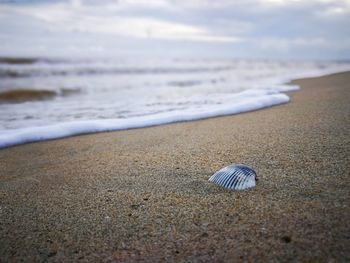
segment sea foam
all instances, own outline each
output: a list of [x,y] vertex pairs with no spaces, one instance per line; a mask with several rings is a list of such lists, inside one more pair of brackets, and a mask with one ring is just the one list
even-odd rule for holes
[[[26,143],[61,138],[75,135],[120,130],[147,127],[184,121],[198,120],[212,117],[229,115],[256,110],[263,108],[289,102],[289,96],[276,92],[256,90],[256,96],[253,97],[254,92],[253,90],[240,93],[241,102],[237,102],[232,105],[219,105],[206,110],[202,109],[187,111],[177,112],[169,112],[145,116],[136,117],[125,119],[110,119],[82,121],[67,122],[45,126],[37,127],[23,128],[12,130],[3,131],[0,135],[0,148]],[[295,90],[295,87],[290,88]]]
[[183,121],[189,121],[234,114],[261,109],[288,102],[289,98],[284,92],[299,90],[297,86],[287,84],[291,79],[320,76],[332,73],[350,70],[350,63],[340,62],[298,61],[238,60],[174,59],[123,59],[114,60],[42,60],[36,59],[27,63],[19,63],[0,59],[0,94],[17,94],[19,90],[28,90],[36,94],[43,90],[56,95],[47,100],[32,100],[0,101],[0,148],[31,142],[53,139],[82,134],[146,127]]

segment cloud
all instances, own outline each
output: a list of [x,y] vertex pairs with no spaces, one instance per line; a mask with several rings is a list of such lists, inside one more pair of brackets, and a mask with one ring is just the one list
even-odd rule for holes
[[23,49],[28,53],[32,50],[39,53],[43,50],[49,50],[57,45],[68,52],[74,53],[78,49],[88,52],[108,52],[112,46],[122,53],[142,52],[144,53],[178,51],[186,54],[239,56],[240,57],[262,57],[281,58],[285,57],[306,58],[350,58],[350,48],[345,45],[350,35],[350,0],[222,0],[218,1],[206,0],[189,0],[185,1],[165,0],[54,0],[50,1],[40,0],[0,1],[0,36],[3,41],[0,45],[0,52],[21,53]]
[[[92,6],[90,2],[83,4],[82,0],[74,0],[69,3],[61,3],[53,5],[28,6],[16,7],[16,11],[21,14],[26,16],[30,16],[41,21],[49,26],[53,30],[61,30],[85,33],[95,33],[124,36],[139,38],[174,39],[194,41],[229,42],[235,42],[240,41],[240,38],[229,35],[220,35],[216,34],[207,28],[199,25],[188,24],[177,21],[163,20],[165,19],[154,17],[150,17],[146,14],[139,16],[135,16],[131,13],[128,15],[118,15],[118,10],[125,10],[125,6],[133,5],[137,3],[146,5],[145,1],[128,0],[119,6],[118,2],[112,1],[108,1],[110,11],[104,12],[105,6]],[[164,1],[152,1],[151,7],[158,6],[165,7]]]
[[321,38],[296,38],[292,39],[288,38],[262,38],[264,39],[260,39],[259,43],[261,47],[261,48],[269,50],[272,49],[285,52],[285,51],[289,51],[291,48],[298,47],[318,48],[325,47],[330,44],[325,39]]

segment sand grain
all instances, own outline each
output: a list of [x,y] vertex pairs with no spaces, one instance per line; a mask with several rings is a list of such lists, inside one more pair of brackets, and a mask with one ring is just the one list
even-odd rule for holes
[[[349,164],[350,136],[350,72],[325,77],[294,81],[302,87],[301,92],[291,93],[291,103],[255,112],[233,116],[133,130],[73,137],[60,140],[29,144],[0,150],[0,261],[77,261],[130,262],[134,261],[155,262],[228,262],[241,261],[260,262],[286,261],[307,262],[350,262],[350,191]],[[240,192],[224,190],[207,182],[211,173],[233,162],[245,163],[256,169],[259,179],[257,187],[251,190]]]

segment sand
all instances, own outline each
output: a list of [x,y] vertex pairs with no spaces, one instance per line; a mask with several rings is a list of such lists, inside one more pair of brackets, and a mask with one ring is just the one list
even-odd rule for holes
[[[0,261],[53,262],[85,261],[96,262],[269,262],[350,262],[350,256],[350,150],[350,73],[342,73],[324,77],[293,81],[302,87],[301,91],[290,94],[290,103],[254,112],[232,116],[132,130],[88,135],[18,146],[0,150]],[[247,164],[256,170],[259,178],[256,188],[242,192],[225,190],[206,181],[218,169],[234,162]]]

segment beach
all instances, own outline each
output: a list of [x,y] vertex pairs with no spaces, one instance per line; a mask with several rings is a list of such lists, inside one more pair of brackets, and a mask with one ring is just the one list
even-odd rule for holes
[[[78,136],[55,140],[26,144],[0,150],[0,262],[73,262],[243,262],[348,262],[350,258],[350,180],[349,176],[350,160],[350,71],[322,77],[292,81],[302,89],[287,95],[292,99],[289,103],[257,111],[230,116],[138,129]],[[257,187],[244,191],[225,190],[207,181],[214,172],[232,163],[245,163],[257,171]]]

